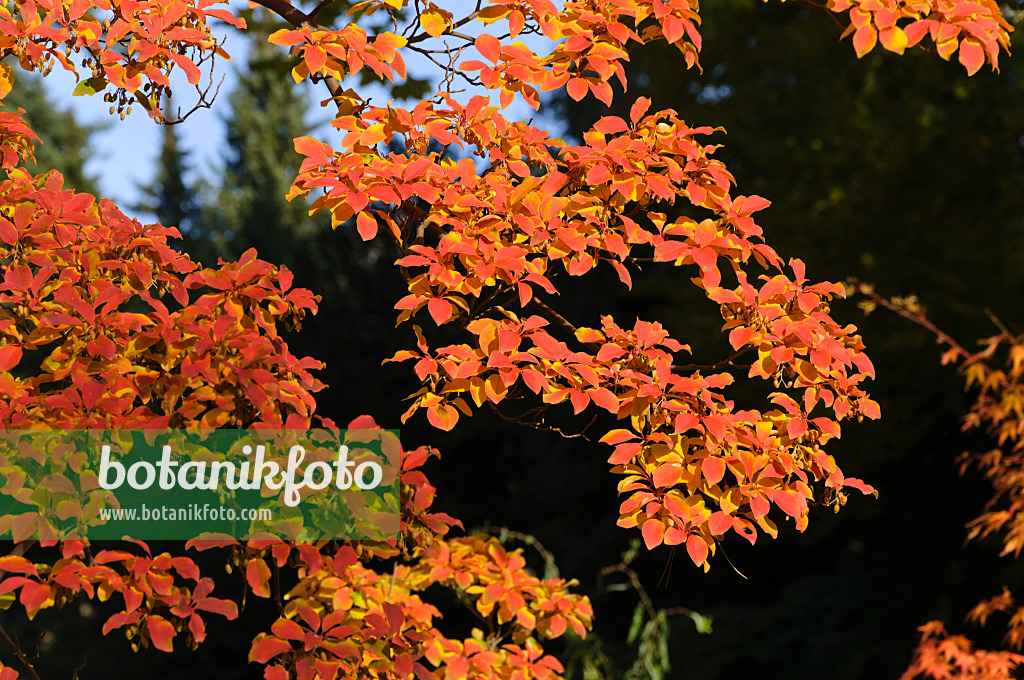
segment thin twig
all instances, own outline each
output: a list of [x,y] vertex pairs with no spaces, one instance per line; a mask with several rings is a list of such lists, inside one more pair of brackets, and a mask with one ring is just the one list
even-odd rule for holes
[[42,680],[40,676],[34,667],[31,661],[21,648],[20,644],[10,636],[2,626],[0,626],[0,637],[8,646],[28,672],[33,680]]
[[870,298],[874,303],[899,315],[929,330],[938,338],[939,342],[947,344],[963,358],[968,358],[973,355],[951,336],[937,327],[921,311],[913,311],[888,299],[881,296],[871,287],[855,281],[854,285],[857,292]]

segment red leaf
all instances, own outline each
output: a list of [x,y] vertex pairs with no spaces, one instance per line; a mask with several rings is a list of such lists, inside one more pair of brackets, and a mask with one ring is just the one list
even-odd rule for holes
[[257,559],[249,562],[246,567],[246,579],[255,594],[261,597],[270,597],[269,581],[271,576],[269,568],[263,559]]
[[738,326],[731,331],[729,337],[729,341],[734,350],[737,350],[749,341],[753,334],[753,329],[747,326]]
[[358,233],[364,241],[368,241],[376,236],[378,229],[378,225],[376,219],[361,211],[356,219]]
[[392,603],[385,602],[381,605],[387,620],[388,627],[392,635],[396,635],[400,632],[405,619],[404,609],[400,606]]
[[665,533],[665,526],[660,520],[654,519],[650,519],[642,525],[641,530],[646,546],[649,550],[654,548],[661,544]]
[[188,627],[192,635],[196,642],[202,642],[206,636],[205,625],[202,619],[197,614],[193,614],[189,619]]
[[0,348],[0,371],[9,371],[20,362],[22,355],[22,348],[12,345],[7,345]]
[[802,418],[798,418],[792,420],[787,423],[787,434],[792,439],[797,439],[803,436],[808,430],[806,421]]
[[631,431],[624,429],[617,429],[609,431],[599,441],[606,444],[615,445],[630,440],[635,439],[636,435]]
[[969,76],[975,74],[981,67],[984,63],[985,59],[984,51],[982,47],[974,41],[965,39],[960,43],[959,57],[959,61],[966,69]]
[[165,619],[157,615],[150,615],[147,619],[147,626],[150,638],[157,649],[167,652],[172,652],[172,647],[173,639],[176,633],[173,625]]
[[858,479],[852,478],[846,478],[843,483],[843,486],[853,488],[858,490],[865,495],[873,495],[877,497],[877,491],[871,486]]
[[128,624],[136,623],[141,617],[141,611],[136,611],[132,612],[120,612],[110,617],[104,624],[102,628],[103,635],[106,635],[110,631]]
[[561,614],[555,614],[550,621],[548,629],[547,637],[554,638],[561,636],[566,631],[566,620]]
[[22,588],[20,599],[21,602],[29,612],[33,612],[41,607],[49,598],[51,594],[50,588],[46,585],[32,581],[28,581]]
[[644,97],[640,97],[633,104],[630,111],[630,119],[633,123],[637,123],[644,116],[651,105],[651,99]]
[[715,264],[717,260],[717,253],[713,248],[707,247],[693,249],[691,252],[694,262],[704,271],[711,269]]
[[708,545],[702,538],[696,535],[691,535],[687,540],[686,544],[688,555],[698,567],[706,562],[708,554]]
[[395,671],[400,674],[400,677],[405,678],[412,674],[414,672],[414,668],[412,658],[408,653],[397,654],[394,660]]
[[599,119],[594,125],[594,129],[606,135],[628,131],[628,125],[620,118],[616,116],[606,116]]
[[712,456],[704,459],[701,465],[702,473],[709,484],[716,484],[722,480],[726,470],[726,466],[725,461],[721,458]]
[[877,40],[877,35],[875,29],[869,24],[865,24],[855,31],[853,42],[858,59],[862,57],[873,49]]
[[0,572],[5,572],[38,575],[38,573],[35,566],[25,558],[17,555],[6,555],[0,558]]
[[701,420],[707,432],[718,441],[722,441],[726,432],[726,421],[722,418],[718,416],[709,416]]
[[664,541],[666,545],[673,546],[684,542],[689,535],[688,531],[676,526],[672,526],[666,530]]
[[214,598],[207,598],[196,604],[196,609],[222,615],[229,620],[237,619],[238,615],[238,609],[236,604],[232,601],[224,599]]
[[619,401],[611,391],[604,388],[599,388],[588,393],[592,401],[598,406],[614,414],[617,413],[619,406]]
[[254,642],[250,651],[249,658],[249,662],[265,663],[274,657],[292,650],[292,645],[288,642],[275,637],[268,637],[259,638]]
[[13,245],[19,241],[18,231],[10,221],[0,217],[0,240],[10,245]]
[[672,486],[678,481],[682,473],[681,467],[677,464],[668,463],[660,466],[654,471],[653,478],[653,483],[655,487],[660,489]]
[[583,78],[571,78],[567,84],[567,92],[572,99],[576,101],[581,101],[586,95],[588,91],[588,84]]
[[305,640],[307,631],[300,626],[297,622],[290,619],[278,618],[272,625],[271,629],[274,635],[287,640],[302,642]]
[[[314,167],[328,164],[333,159],[334,151],[330,146],[319,141],[311,137],[303,136],[295,139],[294,144],[295,150],[301,155],[306,156]],[[306,162],[302,164],[305,166]]]
[[611,456],[609,457],[608,462],[613,465],[620,465],[629,462],[640,450],[641,446],[641,442],[631,442],[618,445]]
[[493,63],[497,63],[500,55],[501,45],[497,39],[488,34],[481,34],[475,41],[475,46],[481,55]]
[[429,313],[437,325],[440,326],[446,322],[452,317],[453,309],[452,305],[448,301],[441,298],[432,298],[427,305]]
[[733,525],[732,517],[721,511],[716,511],[710,518],[708,522],[708,526],[712,534],[716,536],[724,535]]
[[752,514],[756,518],[764,517],[768,512],[770,508],[769,502],[760,496],[756,495],[749,498],[749,502]]
[[806,512],[806,506],[802,499],[797,494],[780,491],[775,491],[772,495],[773,500],[777,506],[789,515],[793,517],[799,517]]

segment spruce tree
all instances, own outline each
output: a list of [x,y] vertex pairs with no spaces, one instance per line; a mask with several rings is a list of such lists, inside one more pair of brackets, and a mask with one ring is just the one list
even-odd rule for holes
[[[151,213],[164,225],[178,227],[186,239],[198,241],[196,232],[201,211],[200,203],[194,187],[186,183],[186,175],[191,169],[187,151],[181,148],[175,126],[165,124],[162,128],[162,143],[156,175],[151,183],[140,187],[144,199],[134,207],[138,210]],[[170,111],[173,103],[168,99],[164,109]],[[174,117],[168,114],[168,118]]]

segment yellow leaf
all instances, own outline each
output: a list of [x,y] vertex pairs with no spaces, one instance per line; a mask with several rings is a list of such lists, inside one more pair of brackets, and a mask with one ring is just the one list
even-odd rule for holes
[[0,63],[0,101],[12,90],[12,69],[7,63]]
[[894,53],[903,54],[908,44],[908,39],[904,31],[899,26],[891,26],[880,31],[879,36],[880,41],[885,49]]
[[309,74],[309,70],[305,61],[300,61],[291,71],[292,76],[296,83],[302,82]]
[[439,37],[448,29],[448,23],[441,10],[433,8],[422,13],[420,17],[420,22],[426,32],[433,37]]

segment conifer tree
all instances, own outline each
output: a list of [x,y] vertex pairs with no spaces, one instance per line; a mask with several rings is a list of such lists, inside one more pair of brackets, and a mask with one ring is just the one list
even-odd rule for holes
[[[139,188],[145,199],[135,207],[139,210],[151,213],[163,224],[177,227],[186,238],[198,243],[197,234],[193,233],[197,228],[201,210],[201,205],[195,190],[185,179],[191,168],[188,151],[181,149],[176,126],[166,124],[162,129],[162,144],[155,177],[152,182]],[[169,112],[172,108],[172,100],[168,99],[164,110]]]

